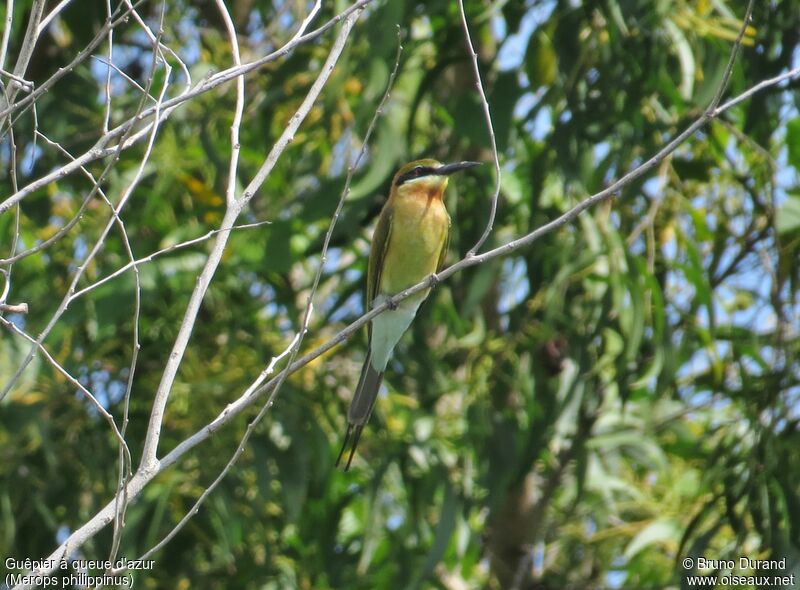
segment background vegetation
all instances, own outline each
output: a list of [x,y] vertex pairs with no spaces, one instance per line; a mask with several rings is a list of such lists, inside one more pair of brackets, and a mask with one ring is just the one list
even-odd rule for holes
[[[659,588],[685,585],[683,557],[788,559],[786,574],[800,574],[800,272],[800,119],[796,75],[730,108],[620,194],[524,249],[453,275],[437,289],[400,345],[351,472],[333,468],[365,346],[363,333],[290,375],[233,469],[176,537],[154,555],[156,569],[135,574],[140,588]],[[0,387],[13,386],[0,405],[0,556],[43,558],[114,497],[120,470],[118,441],[103,416],[53,363],[63,366],[121,425],[130,387],[126,440],[137,468],[157,387],[212,240],[167,252],[73,300],[43,341],[54,363],[41,353],[15,378],[31,346],[17,331],[36,336],[46,327],[79,271],[78,291],[117,270],[135,259],[206,234],[224,220],[236,92],[231,82],[182,102],[159,128],[137,184],[148,141],[86,165],[111,203],[119,203],[127,187],[135,187],[106,239],[102,233],[113,214],[90,178],[78,171],[48,181],[0,215],[0,276],[8,304],[28,303],[28,314],[6,312],[0,336]],[[326,341],[363,313],[362,292],[371,227],[396,167],[413,158],[493,160],[456,1],[374,1],[362,13],[329,80],[289,146],[238,221],[270,224],[234,230],[201,308],[170,396],[158,451],[161,458],[233,402],[300,330],[325,233],[395,62],[398,25],[404,38],[398,74],[332,235],[301,354]],[[743,0],[468,1],[464,3],[492,115],[502,173],[497,219],[486,250],[549,222],[649,157],[699,117],[719,86],[747,7]],[[29,107],[3,119],[2,199],[68,162],[91,149],[105,131],[108,39]],[[118,556],[139,557],[164,537],[224,468],[264,399],[156,477],[127,509]],[[333,28],[246,76],[237,195],[249,182],[319,74],[338,30]],[[136,11],[185,64],[195,81],[233,64],[224,20],[213,1],[141,2]],[[800,65],[800,8],[788,0],[755,3],[725,99]],[[113,27],[110,128],[135,114],[145,90],[156,97],[167,78],[140,23],[132,17]],[[103,2],[71,2],[44,30],[23,77],[40,86],[93,40],[108,15]],[[228,3],[245,63],[283,47],[312,8],[310,2],[239,0]],[[494,178],[490,164],[453,180],[446,199],[453,221],[450,262],[460,259],[482,234],[487,221]],[[6,71],[21,48],[33,2],[15,1]],[[106,559],[113,539],[110,525],[79,548],[76,558]],[[31,255],[9,264],[9,256],[39,246],[75,218],[74,228]],[[327,1],[311,26],[316,28],[349,6]],[[177,59],[169,58],[173,80],[167,98],[184,83]],[[103,248],[85,265],[87,254],[99,240]]]

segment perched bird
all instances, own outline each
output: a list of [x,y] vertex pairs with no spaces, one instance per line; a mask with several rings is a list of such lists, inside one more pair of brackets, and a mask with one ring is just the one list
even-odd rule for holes
[[[368,266],[366,304],[370,308],[380,305],[401,291],[418,283],[441,268],[445,258],[449,237],[450,221],[443,199],[449,175],[480,164],[476,162],[461,162],[445,165],[433,159],[423,159],[406,164],[394,175],[389,197],[380,214],[373,236]],[[336,462],[338,467],[352,437],[352,442],[345,469],[349,469],[363,429],[371,414],[388,361],[395,346],[414,318],[420,305],[430,292],[428,288],[394,304],[372,320],[368,330],[368,351],[357,387],[348,412],[348,425],[343,444]]]

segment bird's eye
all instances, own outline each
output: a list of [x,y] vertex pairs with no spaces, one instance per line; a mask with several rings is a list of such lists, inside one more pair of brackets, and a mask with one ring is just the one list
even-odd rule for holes
[[424,168],[423,166],[417,166],[413,169],[412,173],[413,171],[414,176],[418,177],[422,175]]

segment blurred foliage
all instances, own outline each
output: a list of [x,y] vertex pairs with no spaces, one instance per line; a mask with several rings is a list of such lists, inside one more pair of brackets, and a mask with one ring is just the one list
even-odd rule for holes
[[[684,585],[683,556],[788,558],[788,569],[800,576],[800,296],[800,117],[796,80],[766,90],[726,112],[617,198],[510,257],[461,272],[439,287],[399,346],[353,468],[346,474],[333,467],[365,344],[361,335],[291,376],[235,469],[183,531],[156,556],[156,569],[136,575],[141,588],[658,588]],[[396,49],[396,24],[406,34],[399,76],[334,233],[305,348],[318,346],[363,312],[361,298],[371,225],[397,166],[413,158],[492,160],[455,2],[424,2],[375,2],[365,11],[319,101],[240,222],[271,221],[270,225],[235,231],[204,303],[168,406],[160,456],[212,419],[249,384],[298,329],[324,237],[351,162],[388,81]],[[744,0],[467,1],[466,5],[495,126],[504,177],[492,246],[546,223],[650,156],[700,115],[717,88],[746,8]],[[51,365],[37,357],[0,408],[0,556],[42,558],[114,496],[118,452],[107,424]],[[137,258],[215,229],[222,218],[235,94],[230,84],[185,103],[162,126],[143,180],[121,216]],[[72,304],[45,343],[52,355],[119,417],[133,350],[135,282],[128,272]],[[140,353],[133,377],[127,440],[138,458],[154,392],[208,248],[208,241],[141,265]],[[129,509],[120,555],[136,558],[162,538],[224,467],[245,429],[240,418],[157,478]],[[247,77],[239,186],[248,182],[312,83],[331,45],[330,33]],[[31,313],[11,318],[33,336],[43,330],[110,214],[106,203],[93,197],[77,226],[54,245],[13,265],[9,302],[27,301]],[[105,66],[88,60],[37,101],[37,128],[74,155],[89,150],[103,129]],[[800,15],[795,2],[757,2],[726,97],[799,64]],[[228,40],[213,1],[165,3],[164,41],[185,58],[195,80],[230,63]],[[41,243],[76,215],[92,184],[74,173],[21,201],[18,251]],[[246,62],[281,46],[309,10],[309,2],[230,1]],[[105,18],[103,3],[73,3],[39,43],[26,77],[40,84],[89,42]],[[490,165],[453,181],[446,197],[454,224],[450,260],[464,254],[484,230],[493,180]],[[66,162],[64,155],[35,135],[30,111],[13,125],[21,186]],[[115,30],[115,64],[144,86],[153,58],[133,20]],[[80,289],[129,262],[117,227],[79,285]],[[145,148],[125,151],[102,186],[113,203],[129,183]],[[4,385],[28,350],[26,342],[4,330],[0,335],[0,381]],[[114,73],[111,122],[123,122],[140,99],[132,86]],[[11,54],[18,49],[31,1],[15,1]],[[79,550],[84,558],[105,559],[111,541],[108,529]],[[9,253],[17,217],[14,208],[0,217],[2,256]],[[8,138],[2,145],[4,193],[10,193]],[[143,3],[140,9],[156,23],[162,3]],[[348,3],[324,3],[318,24]],[[87,166],[97,177],[104,161]]]

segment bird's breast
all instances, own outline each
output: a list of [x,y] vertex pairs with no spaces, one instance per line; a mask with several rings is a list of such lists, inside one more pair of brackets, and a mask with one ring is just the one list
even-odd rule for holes
[[[436,271],[438,260],[444,246],[449,228],[449,217],[441,199],[418,196],[397,199],[394,206],[390,236],[381,276],[380,293],[393,294],[417,283]],[[426,296],[424,291],[421,297]]]

